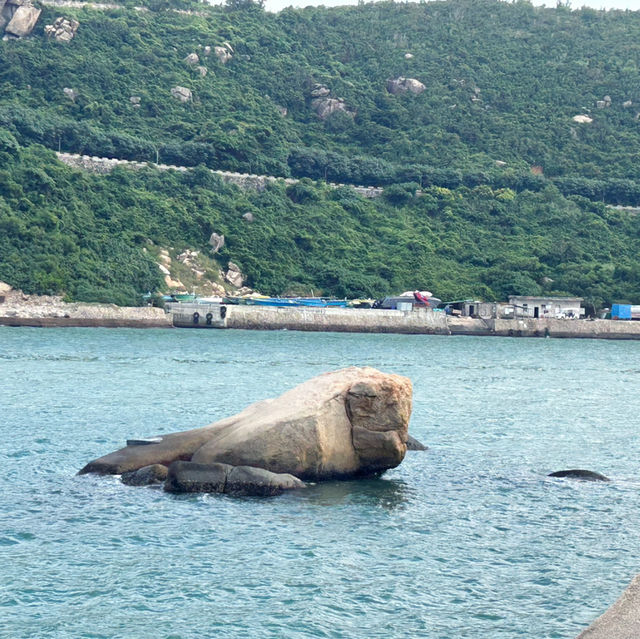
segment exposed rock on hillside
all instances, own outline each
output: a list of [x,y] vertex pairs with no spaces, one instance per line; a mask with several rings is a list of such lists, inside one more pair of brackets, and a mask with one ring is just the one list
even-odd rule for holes
[[593,119],[587,115],[585,114],[578,114],[580,115],[576,115],[572,118],[574,122],[581,123],[592,123]]
[[216,56],[221,64],[225,64],[232,59],[234,53],[233,49],[229,43],[225,42],[222,46],[214,46],[214,52]]
[[159,436],[157,443],[139,446],[131,445],[90,462],[79,472],[83,473],[120,474],[154,464],[168,465],[178,461],[191,461],[198,465],[195,471],[221,464],[262,469],[275,473],[288,473],[303,480],[324,480],[378,474],[401,463],[407,451],[408,423],[411,411],[411,383],[407,378],[382,373],[372,368],[357,368],[353,367],[319,375],[276,398],[253,404],[240,413],[202,428]]
[[224,276],[226,281],[227,281],[239,289],[243,284],[245,277],[241,272],[238,266],[232,262],[228,262],[228,270]]
[[171,89],[171,95],[182,103],[186,103],[192,101],[193,97],[190,89],[180,86],[176,86]]
[[199,57],[196,53],[189,53],[184,60],[187,64],[192,65],[196,65],[200,62]]
[[25,37],[31,33],[41,13],[41,9],[35,8],[30,0],[0,0],[0,32],[4,29],[5,37]]
[[342,98],[338,98],[330,97],[332,91],[324,85],[316,84],[310,93],[311,99],[311,106],[314,110],[320,119],[325,120],[333,113],[337,111],[341,111],[353,116],[353,114],[349,109]]
[[63,87],[63,94],[68,98],[73,101],[77,98],[79,94],[78,93],[75,89],[67,87]]
[[225,244],[225,236],[214,232],[210,236],[209,243],[212,247],[212,250],[214,254],[218,252]]
[[395,95],[404,93],[408,91],[416,95],[422,93],[427,87],[421,82],[413,78],[399,77],[395,79],[389,79],[387,83],[387,89],[389,93]]
[[79,22],[73,19],[64,17],[59,17],[50,25],[45,25],[44,32],[47,37],[63,42],[68,42],[73,39],[79,27]]

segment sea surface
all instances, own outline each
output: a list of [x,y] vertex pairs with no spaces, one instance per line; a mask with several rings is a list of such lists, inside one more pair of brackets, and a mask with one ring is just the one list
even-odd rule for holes
[[[617,598],[640,567],[640,342],[194,330],[37,329],[0,327],[0,638],[292,638],[409,638],[452,639],[573,638]],[[241,410],[251,402],[276,395],[317,374],[350,365],[366,365],[409,376],[415,389],[410,432],[430,447],[426,453],[410,452],[401,465],[377,480],[326,483],[277,498],[233,498],[215,495],[173,496],[156,489],[124,487],[116,477],[75,476],[88,461],[123,446],[126,439],[198,427]],[[611,476],[611,484],[549,479],[547,473],[569,468],[587,468]]]

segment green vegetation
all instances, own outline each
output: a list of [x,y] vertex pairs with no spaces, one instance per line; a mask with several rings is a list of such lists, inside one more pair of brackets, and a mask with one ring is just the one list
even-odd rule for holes
[[[596,305],[640,298],[639,217],[605,208],[604,204],[640,205],[640,170],[636,157],[640,142],[640,12],[626,12],[535,8],[526,1],[462,0],[414,4],[376,3],[350,7],[290,9],[272,15],[250,1],[235,0],[224,7],[211,7],[186,0],[127,1],[121,10],[105,11],[45,8],[32,37],[0,44],[0,278],[31,292],[65,292],[70,298],[131,303],[162,285],[152,246],[193,247],[205,252],[212,230],[228,238],[219,260],[239,263],[252,285],[267,293],[294,292],[376,296],[415,287],[427,287],[445,299],[475,296],[498,300],[510,293],[558,292],[584,295]],[[55,162],[54,150],[198,167],[191,173],[117,170],[109,176],[91,176],[69,170]],[[260,193],[225,186],[204,167],[308,178],[290,187],[277,183]],[[62,13],[79,19],[80,28],[70,44],[47,40],[42,29]],[[348,106],[321,121],[312,109],[312,92],[319,83]],[[323,181],[387,186],[384,196],[373,202],[361,199],[349,188],[330,189]],[[401,76],[415,78],[426,85],[424,93],[390,95],[386,81]],[[223,65],[204,47],[231,44],[234,57]],[[170,95],[174,85],[190,88],[194,100],[183,104]],[[184,60],[196,52],[207,74]],[[574,122],[578,114],[590,115],[592,123]],[[254,224],[241,218],[246,211],[254,214]],[[611,106],[595,107],[607,95]]]
[[[65,292],[72,299],[137,303],[141,293],[161,288],[161,274],[156,265],[157,246],[194,247],[206,253],[208,237],[215,230],[228,238],[220,256],[223,265],[231,258],[249,275],[249,284],[266,293],[332,294],[339,296],[377,296],[414,287],[431,288],[444,299],[474,296],[500,300],[510,293],[568,292],[584,294],[594,305],[640,296],[640,217],[611,210],[581,197],[564,198],[552,184],[538,192],[491,188],[485,185],[453,190],[433,186],[419,196],[414,195],[415,185],[398,185],[381,198],[365,201],[349,187],[333,188],[306,179],[290,187],[279,181],[261,192],[229,186],[202,166],[188,172],[117,169],[105,177],[83,173],[58,164],[53,153],[37,145],[22,150],[4,133],[0,177],[0,279],[35,293]],[[252,223],[242,217],[248,212],[255,217]]]

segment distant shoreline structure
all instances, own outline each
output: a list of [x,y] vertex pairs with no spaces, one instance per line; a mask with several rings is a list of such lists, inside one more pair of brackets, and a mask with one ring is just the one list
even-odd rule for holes
[[[66,316],[24,315],[0,316],[0,326],[13,327],[89,327],[122,328],[205,328],[255,330],[287,330],[313,332],[337,332],[458,336],[535,337],[634,340],[640,340],[640,322],[598,319],[594,320],[543,319],[488,319],[450,316],[443,312],[424,308],[409,310],[289,307],[284,308],[217,304],[206,305],[180,304],[168,314],[159,309],[137,308],[117,308],[118,314],[110,313],[111,307],[105,307],[104,312],[94,313],[92,317],[74,315],[70,312]],[[197,312],[197,323],[193,317]]]

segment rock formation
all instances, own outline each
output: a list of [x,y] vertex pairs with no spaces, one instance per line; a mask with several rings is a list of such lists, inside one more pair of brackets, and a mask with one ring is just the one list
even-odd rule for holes
[[0,0],[0,32],[4,29],[5,37],[25,37],[31,33],[41,13],[41,9],[34,7],[31,0]]
[[213,231],[209,239],[209,243],[212,248],[212,252],[215,254],[224,246],[225,242],[225,237],[223,234],[219,234]]
[[570,478],[588,481],[603,481],[608,482],[610,479],[599,473],[592,471],[581,469],[571,469],[569,470],[557,471],[549,474],[548,477],[561,478]]
[[225,64],[232,59],[234,53],[233,49],[229,43],[224,42],[222,46],[215,46],[213,49],[216,56],[221,64]]
[[204,492],[223,493],[235,495],[270,496],[278,495],[287,490],[304,488],[305,484],[299,479],[289,474],[271,472],[261,468],[242,466],[235,466],[219,463],[208,465],[190,462],[176,461],[169,466],[164,489],[168,492],[184,493],[189,492]]
[[423,92],[427,88],[424,84],[417,80],[412,78],[399,77],[394,79],[389,79],[387,82],[387,91],[392,94],[395,95],[407,92],[407,91],[417,95]]
[[239,267],[233,262],[229,262],[227,271],[224,275],[224,279],[231,284],[237,288],[240,288],[243,284],[245,279]]
[[[290,474],[302,480],[322,480],[375,475],[400,464],[407,450],[408,424],[411,411],[411,383],[407,378],[382,373],[372,368],[357,368],[353,367],[324,374],[310,380],[274,399],[257,402],[238,414],[198,429],[158,436],[145,445],[131,445],[88,463],[79,473],[121,474],[157,464],[170,467],[169,478],[194,469],[196,474],[204,472],[200,467],[178,467],[179,472],[170,469],[173,462],[186,461],[209,467],[215,464],[226,464],[236,467],[248,466],[280,474]],[[262,476],[260,482],[271,483],[271,479]]]
[[192,93],[190,89],[184,87],[176,86],[171,89],[171,95],[175,98],[179,100],[180,102],[185,103],[192,101]]
[[314,110],[320,119],[325,120],[333,113],[337,111],[341,111],[353,116],[353,114],[349,109],[342,98],[338,98],[330,97],[331,92],[329,88],[320,84],[316,84],[310,93],[311,99],[311,106]]
[[63,17],[59,17],[50,25],[46,25],[44,28],[44,32],[47,37],[63,42],[68,42],[73,39],[79,27],[79,22],[74,19]]

